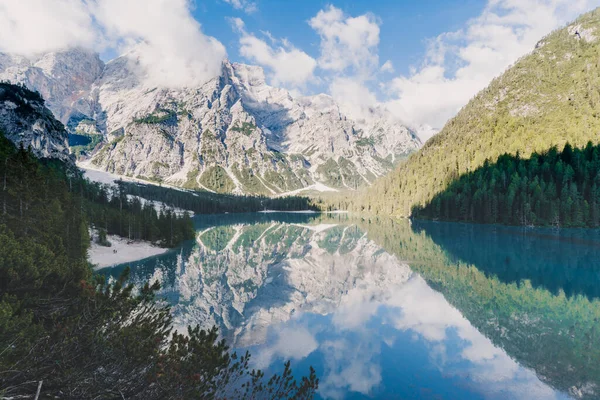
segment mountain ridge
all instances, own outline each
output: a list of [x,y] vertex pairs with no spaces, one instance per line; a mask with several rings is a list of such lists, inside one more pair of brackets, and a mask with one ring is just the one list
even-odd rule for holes
[[422,149],[412,155],[394,171],[353,199],[331,199],[339,207],[372,213],[409,217],[413,206],[423,206],[460,176],[481,167],[485,161],[494,162],[502,154],[517,155],[541,154],[554,146],[561,148],[568,142],[574,147],[584,147],[589,140],[594,144],[600,143],[600,115],[598,111],[600,92],[596,89],[600,84],[600,40],[600,11],[597,9],[582,16],[565,27],[552,32],[540,41],[532,52],[522,58],[478,94],[435,136],[425,143]]
[[56,120],[51,112],[46,106],[42,97],[37,92],[32,92],[21,86],[0,82],[0,133],[17,146],[21,146],[25,149],[30,149],[37,158],[53,158],[58,159],[73,167],[75,158],[70,155],[68,145],[68,135],[62,124]]
[[102,138],[101,145],[85,149],[95,167],[110,172],[157,182],[165,182],[192,189],[250,194],[278,195],[316,187],[328,187],[332,189],[354,189],[369,185],[377,178],[387,173],[397,161],[420,147],[420,141],[413,131],[397,123],[387,111],[377,107],[368,111],[368,118],[353,119],[328,95],[294,97],[288,90],[269,86],[261,67],[225,61],[220,76],[199,86],[179,89],[158,88],[144,81],[143,73],[139,71],[134,51],[103,64],[96,54],[75,49],[62,52],[46,54],[34,60],[4,54],[0,56],[0,79],[19,82],[39,91],[48,101],[49,106],[70,131],[90,138],[94,145]]

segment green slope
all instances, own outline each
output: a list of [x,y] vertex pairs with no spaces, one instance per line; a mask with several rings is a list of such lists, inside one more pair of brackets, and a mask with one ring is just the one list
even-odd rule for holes
[[[600,141],[600,11],[596,10],[584,15],[567,27],[552,33],[538,43],[534,51],[520,60],[475,97],[454,118],[449,121],[440,133],[428,141],[420,151],[414,154],[387,177],[377,182],[360,196],[350,200],[340,198],[334,201],[336,206],[375,213],[408,216],[413,205],[426,203],[458,177],[483,165],[486,158],[493,162],[503,153],[527,155],[544,151],[555,145],[561,149],[568,140],[574,147],[583,147],[590,140],[595,144]],[[574,34],[577,29],[582,38]]]
[[555,147],[543,154],[533,153],[529,159],[522,159],[518,156],[502,155],[495,164],[486,163],[474,171],[463,175],[442,192],[436,195],[425,207],[415,206],[412,211],[412,217],[419,219],[427,219],[515,225],[569,227],[600,227],[600,147],[589,143],[584,149],[573,149],[568,143],[561,153]]

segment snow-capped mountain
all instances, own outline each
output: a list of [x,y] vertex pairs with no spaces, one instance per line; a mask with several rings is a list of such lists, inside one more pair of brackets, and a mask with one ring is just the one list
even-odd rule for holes
[[260,67],[224,62],[220,76],[198,87],[171,89],[153,87],[143,78],[134,51],[104,64],[97,55],[79,49],[44,55],[34,60],[8,55],[0,55],[0,79],[19,82],[39,91],[46,99],[49,107],[71,132],[88,136],[103,135],[101,145],[89,153],[93,165],[109,172],[178,185],[189,188],[202,188],[214,191],[273,195],[315,186],[353,189],[366,185],[390,170],[397,159],[419,148],[421,143],[413,132],[393,119],[389,113],[381,109],[373,109],[368,119],[351,119],[330,96],[293,97],[287,90],[269,86]]

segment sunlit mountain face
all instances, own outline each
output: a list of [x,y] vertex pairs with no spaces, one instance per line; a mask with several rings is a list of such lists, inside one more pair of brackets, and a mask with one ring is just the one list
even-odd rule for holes
[[[139,283],[149,280],[162,282],[162,294],[173,306],[173,314],[178,330],[197,323],[206,328],[216,325],[237,351],[251,351],[254,366],[265,370],[276,369],[288,358],[299,375],[312,364],[321,379],[319,395],[324,398],[502,398],[594,398],[599,394],[600,371],[597,366],[600,310],[595,292],[589,289],[598,279],[598,238],[582,233],[496,228],[455,224],[416,223],[358,219],[342,216],[282,214],[207,216],[198,220],[196,240],[170,253],[132,264],[132,279]],[[552,247],[572,256],[548,262]],[[558,274],[556,265],[566,263],[570,274]],[[108,275],[116,276],[124,266],[104,270]]]

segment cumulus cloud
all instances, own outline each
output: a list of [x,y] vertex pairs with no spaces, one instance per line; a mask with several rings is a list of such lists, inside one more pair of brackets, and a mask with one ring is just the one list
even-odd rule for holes
[[134,51],[148,84],[159,86],[174,87],[200,84],[218,75],[226,52],[222,44],[215,39],[202,33],[200,24],[192,17],[188,0],[66,0],[5,0],[0,6],[0,51],[19,53],[27,56],[76,46],[100,51],[110,49],[123,53]]
[[258,9],[257,4],[254,2],[246,0],[224,0],[225,2],[229,4],[236,9],[241,10],[249,14],[256,12]]
[[394,68],[392,62],[389,60],[388,60],[380,67],[380,71],[383,72],[387,72],[392,73],[394,72]]
[[[468,22],[466,27],[458,31],[445,33],[430,41],[426,59],[420,67],[416,68],[407,76],[399,76],[388,85],[393,97],[387,104],[388,108],[400,118],[411,123],[415,127],[423,126],[439,129],[453,116],[479,91],[486,87],[493,78],[499,75],[519,58],[529,52],[542,37],[594,6],[600,5],[600,0],[490,0],[481,15]],[[426,137],[436,131],[430,129]]]
[[324,80],[329,86],[329,92],[336,101],[341,105],[344,112],[353,118],[362,119],[369,119],[370,111],[377,103],[377,97],[372,88],[376,83],[376,79],[379,74],[393,71],[393,66],[390,59],[380,66],[379,61],[378,47],[380,40],[380,19],[371,13],[367,13],[356,17],[347,15],[340,9],[330,5],[316,14],[308,23],[320,37],[318,66],[325,73]]
[[240,35],[239,43],[241,55],[252,62],[264,67],[270,72],[270,77],[274,85],[282,85],[294,88],[301,87],[314,78],[313,73],[317,64],[316,60],[304,52],[296,48],[286,40],[277,40],[270,33],[267,37],[271,44],[246,31],[244,22],[238,18],[234,18],[230,21]]
[[378,51],[380,29],[379,22],[373,14],[366,14],[356,17],[347,16],[339,9],[331,5],[327,9],[319,11],[317,15],[309,21],[310,26],[321,36],[319,66],[324,69],[340,72],[353,68],[358,75],[369,76],[378,65]]
[[163,0],[98,0],[93,7],[94,15],[101,23],[111,43],[119,43],[121,51],[135,48],[141,65],[147,72],[147,77],[151,83],[161,86],[180,86],[200,84],[218,75],[226,52],[222,44],[215,39],[203,34],[200,25],[191,15],[188,0],[171,0],[167,2]]
[[0,3],[0,52],[18,53],[26,56],[30,56],[43,52],[59,50],[73,46],[92,47],[98,44],[98,33],[86,4],[79,0],[5,0]]
[[377,96],[361,81],[351,77],[334,77],[329,86],[330,95],[339,103],[345,113],[356,119],[367,119],[370,114],[369,109],[373,107],[377,104]]

